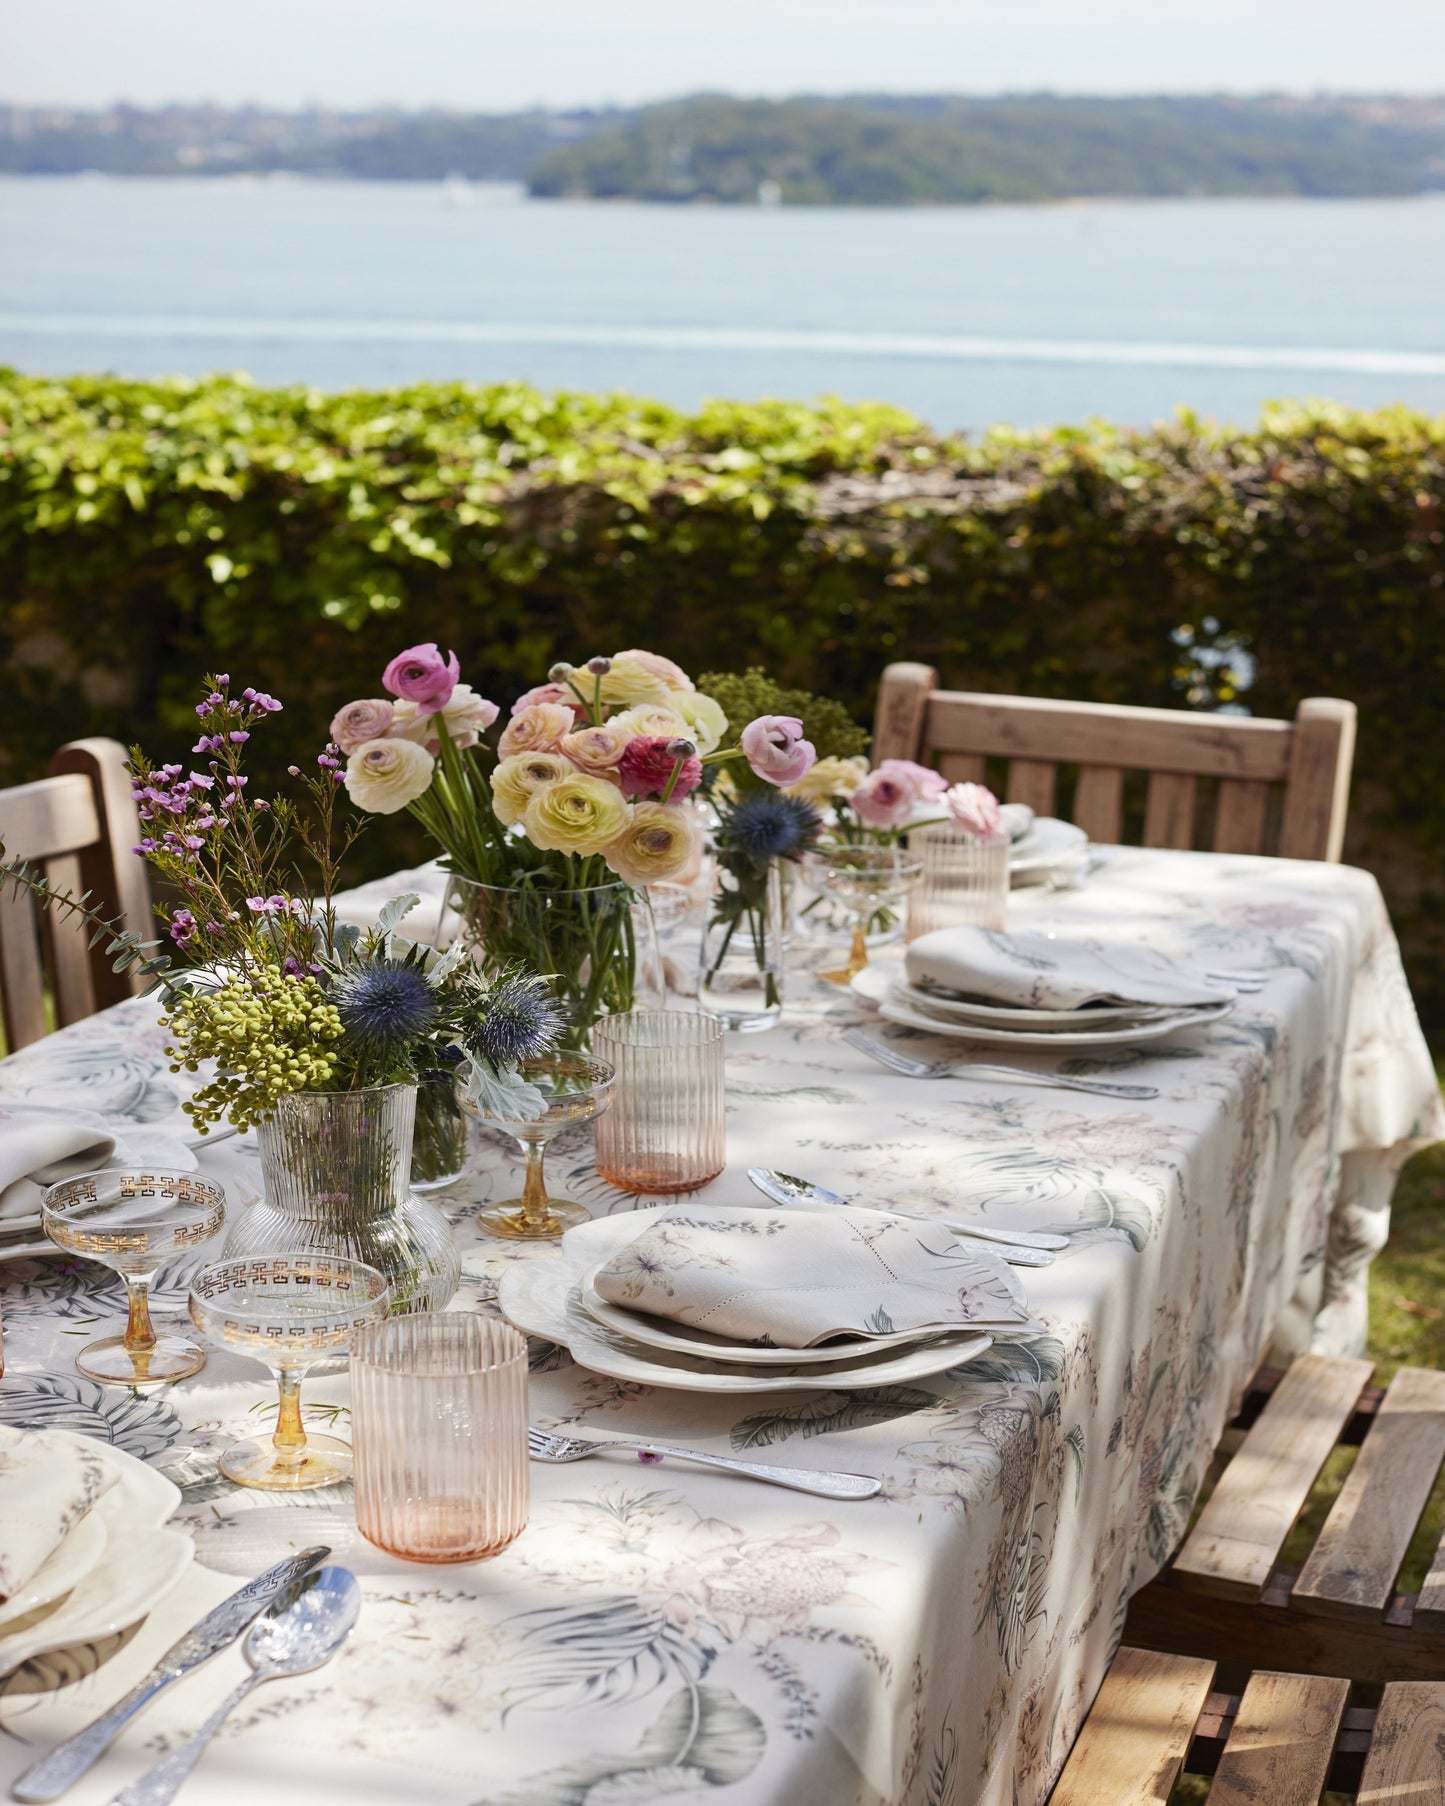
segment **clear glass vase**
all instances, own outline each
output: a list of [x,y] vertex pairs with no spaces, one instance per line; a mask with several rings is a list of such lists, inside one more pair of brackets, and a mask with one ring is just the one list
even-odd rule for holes
[[308,1252],[340,1255],[381,1271],[390,1288],[393,1312],[440,1309],[454,1295],[460,1280],[460,1262],[448,1221],[436,1206],[409,1190],[417,1086],[397,1084],[350,1091],[293,1093],[281,1099],[273,1116],[256,1128],[266,1196],[234,1220],[224,1248],[225,1257]]
[[414,1191],[435,1191],[456,1182],[467,1171],[470,1155],[470,1120],[461,1107],[454,1072],[437,1070],[423,1073],[418,1083],[415,1126],[409,1183]]
[[560,1043],[566,1051],[589,1052],[593,1024],[603,1015],[626,1012],[662,987],[661,962],[646,893],[622,882],[571,889],[528,885],[497,887],[459,876],[451,877],[447,903],[460,919],[462,932],[483,963],[494,968],[517,962],[546,975],[556,995],[568,1010],[569,1026]]
[[719,855],[715,888],[701,942],[698,997],[699,1008],[721,1019],[726,1028],[739,1032],[757,1032],[771,1027],[781,1014],[784,976],[783,916],[780,877],[777,861],[770,861],[764,874],[750,865],[735,868],[724,855]]

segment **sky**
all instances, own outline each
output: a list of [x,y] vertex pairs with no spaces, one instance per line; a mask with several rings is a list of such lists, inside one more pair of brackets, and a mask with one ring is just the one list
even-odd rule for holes
[[0,101],[88,106],[210,100],[228,104],[447,107],[480,111],[640,102],[708,88],[753,95],[871,91],[980,93],[1040,89],[1079,93],[1289,90],[1445,92],[1445,0],[709,0],[324,0],[0,0]]

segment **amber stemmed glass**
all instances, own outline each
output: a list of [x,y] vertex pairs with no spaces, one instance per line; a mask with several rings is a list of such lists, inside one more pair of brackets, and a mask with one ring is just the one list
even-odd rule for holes
[[42,1219],[48,1239],[71,1253],[95,1259],[119,1272],[126,1286],[128,1314],[124,1332],[85,1345],[74,1358],[77,1370],[102,1383],[136,1386],[179,1380],[197,1372],[206,1364],[206,1349],[187,1335],[156,1335],[149,1313],[149,1292],[156,1270],[170,1257],[205,1243],[219,1231],[225,1216],[224,1188],[193,1173],[112,1171],[104,1170],[75,1176],[49,1187],[42,1196]]
[[544,1165],[546,1145],[566,1128],[594,1117],[610,1104],[615,1074],[610,1061],[576,1053],[555,1053],[519,1063],[518,1076],[542,1094],[542,1109],[526,1122],[479,1111],[481,1120],[516,1137],[527,1158],[522,1196],[491,1205],[478,1214],[477,1223],[486,1232],[503,1238],[538,1240],[559,1238],[567,1228],[590,1219],[590,1210],[574,1201],[552,1197],[545,1188]]
[[218,1471],[240,1485],[268,1490],[298,1490],[334,1484],[351,1476],[351,1445],[331,1436],[308,1434],[301,1418],[300,1387],[306,1371],[320,1361],[345,1352],[361,1327],[387,1316],[390,1295],[384,1275],[365,1264],[340,1257],[310,1253],[265,1255],[226,1261],[203,1270],[190,1292],[190,1317],[213,1343],[259,1360],[270,1368],[278,1383],[279,1411],[273,1436],[237,1442],[224,1451]]
[[839,900],[852,916],[850,950],[845,966],[817,974],[825,981],[845,986],[868,965],[867,934],[875,919],[899,903],[924,870],[921,860],[896,846],[885,847],[844,845],[827,851],[809,854],[804,865],[808,882],[818,894]]

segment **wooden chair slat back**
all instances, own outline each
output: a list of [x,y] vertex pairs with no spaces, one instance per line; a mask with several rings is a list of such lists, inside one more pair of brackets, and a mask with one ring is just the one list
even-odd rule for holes
[[951,782],[982,779],[987,761],[1007,762],[1006,797],[1046,813],[1056,812],[1061,767],[1075,768],[1073,818],[1097,841],[1118,841],[1126,829],[1124,778],[1129,771],[1147,773],[1142,839],[1143,845],[1186,849],[1195,845],[1202,796],[1199,780],[1206,780],[1215,799],[1212,847],[1226,853],[1267,853],[1272,785],[1284,792],[1277,850],[1280,856],[1338,861],[1342,849],[1356,726],[1356,707],[1342,699],[1314,698],[1303,700],[1293,722],[939,689],[931,666],[899,662],[886,668],[880,685],[873,745],[874,762],[895,757],[934,763]]

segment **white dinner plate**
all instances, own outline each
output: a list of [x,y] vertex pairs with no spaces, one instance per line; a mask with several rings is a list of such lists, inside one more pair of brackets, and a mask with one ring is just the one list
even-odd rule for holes
[[1218,1005],[1164,1012],[1145,1020],[1090,1031],[1009,1029],[953,1022],[928,1013],[907,1001],[895,985],[884,995],[878,1010],[884,1019],[942,1037],[999,1045],[1027,1051],[1050,1051],[1125,1045],[1160,1038],[1187,1028],[1210,1024],[1228,1013],[1235,1005],[1232,998],[1222,1000]]
[[1027,831],[1011,844],[1009,862],[1010,879],[1013,884],[1041,882],[1057,867],[1077,861],[1088,847],[1088,836],[1082,828],[1057,818],[1036,817]]
[[987,1003],[909,983],[900,968],[864,967],[850,982],[854,993],[876,1008],[891,991],[902,1002],[941,1019],[1001,1028],[1018,1028],[1026,1031],[1109,1027],[1156,1018],[1162,1012],[1177,1015],[1184,1006],[1133,1003],[1092,1005],[1080,1008],[1051,1010]]

